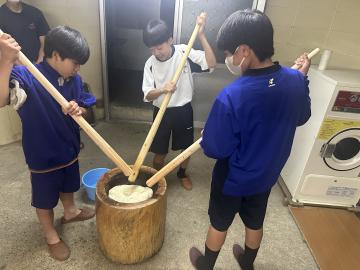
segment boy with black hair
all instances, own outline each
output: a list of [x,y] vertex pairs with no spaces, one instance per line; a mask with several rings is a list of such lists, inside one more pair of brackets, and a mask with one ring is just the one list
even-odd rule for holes
[[69,103],[68,108],[62,108],[24,66],[14,66],[20,48],[16,41],[8,34],[1,35],[0,40],[1,57],[0,62],[0,107],[11,105],[17,110],[22,122],[23,135],[22,140],[24,154],[31,174],[32,196],[32,206],[36,207],[36,212],[46,238],[50,253],[56,260],[65,260],[71,255],[68,247],[60,238],[54,227],[54,208],[60,199],[64,208],[64,217],[60,220],[62,224],[90,219],[95,215],[95,210],[88,208],[78,209],[74,201],[74,194],[80,187],[80,180],[78,159],[80,139],[79,125],[68,115],[83,115],[88,107],[96,102],[95,97],[83,91],[83,83],[78,73],[80,66],[86,63],[89,57],[89,48],[86,41],[79,32],[69,27],[59,26],[50,31],[45,39],[45,60],[36,66],[41,72],[64,97]]
[[299,71],[281,66],[270,59],[274,53],[273,42],[273,28],[268,16],[258,11],[246,10],[233,13],[223,24],[217,36],[217,47],[225,52],[226,64],[231,72],[241,76],[221,91],[214,103],[205,125],[201,145],[206,155],[217,160],[213,170],[209,209],[210,225],[207,236],[204,255],[195,247],[191,248],[189,254],[192,265],[197,269],[213,269],[218,255],[225,240],[227,231],[233,221],[235,214],[239,214],[245,226],[245,249],[236,243],[233,247],[233,252],[241,270],[254,270],[253,266],[263,235],[263,223],[269,194],[289,156],[296,127],[306,123],[311,114],[308,81],[306,77],[310,63],[305,53],[295,62],[301,67]]
[[[155,119],[163,100],[165,94],[169,92],[173,93],[150,149],[155,155],[153,161],[153,167],[158,170],[164,165],[164,161],[168,152],[169,140],[172,134],[172,150],[184,150],[192,144],[194,139],[193,120],[193,113],[191,102],[194,91],[192,73],[208,72],[216,66],[216,58],[206,38],[204,31],[205,18],[197,17],[197,23],[201,25],[198,35],[201,44],[204,51],[191,49],[188,59],[176,86],[171,81],[186,49],[186,45],[173,45],[172,35],[164,21],[160,20],[151,20],[147,25],[143,32],[143,40],[145,44],[150,50],[152,55],[145,64],[142,90],[144,93],[144,101],[147,102],[153,101],[154,109],[153,117]],[[185,172],[190,159],[186,159],[180,166],[177,175],[180,180],[183,187],[187,190],[192,190],[192,182]]]

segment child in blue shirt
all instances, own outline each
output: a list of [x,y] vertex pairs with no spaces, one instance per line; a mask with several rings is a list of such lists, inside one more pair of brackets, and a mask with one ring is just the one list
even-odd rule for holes
[[60,199],[64,208],[64,215],[61,220],[61,224],[89,219],[95,215],[94,210],[89,208],[78,209],[74,201],[74,194],[80,187],[80,179],[78,159],[80,140],[79,127],[70,115],[81,115],[86,112],[86,108],[93,105],[97,99],[84,91],[82,81],[78,73],[81,65],[85,64],[89,57],[89,48],[86,41],[79,32],[69,27],[60,26],[50,30],[45,39],[45,60],[36,66],[69,103],[68,108],[62,108],[24,66],[14,64],[17,59],[20,47],[10,35],[4,33],[0,38],[0,48],[1,52],[0,65],[0,107],[11,105],[17,110],[22,122],[22,141],[25,158],[31,173],[32,195],[32,205],[36,208],[36,212],[46,238],[50,253],[56,260],[65,260],[71,255],[68,247],[60,238],[54,227],[54,214],[53,209]]
[[206,155],[217,160],[213,170],[209,209],[210,224],[205,245],[205,256],[194,246],[190,251],[190,261],[196,269],[213,269],[218,255],[225,240],[227,231],[238,213],[245,226],[245,249],[236,243],[233,247],[233,252],[241,270],[253,270],[253,264],[260,246],[263,233],[263,223],[269,194],[290,154],[296,127],[305,124],[311,115],[308,82],[306,75],[310,64],[306,55],[301,56],[297,61],[300,67],[299,71],[281,66],[270,59],[274,53],[272,24],[266,15],[258,11],[245,10],[233,13],[223,24],[218,33],[217,42],[219,49],[224,51],[226,58],[225,62],[230,71],[240,77],[224,88],[217,97],[209,114],[203,133],[202,147]]

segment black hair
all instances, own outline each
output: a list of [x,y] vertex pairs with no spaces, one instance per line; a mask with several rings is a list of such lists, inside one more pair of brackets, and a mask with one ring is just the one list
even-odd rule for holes
[[172,36],[165,22],[161,20],[157,19],[153,19],[155,20],[150,20],[143,31],[143,41],[144,43],[148,48],[159,45],[167,41]]
[[257,10],[251,10],[247,9],[245,10],[240,10],[235,12],[228,17],[223,24],[220,29],[217,36],[217,47],[223,51],[228,51],[233,54],[238,46],[245,44],[249,46],[254,52],[257,57],[261,62],[274,55],[273,34],[273,27],[269,18],[263,13]]
[[51,58],[54,51],[58,53],[63,60],[66,58],[74,60],[81,65],[85,64],[89,58],[90,52],[88,44],[84,37],[80,33],[80,32],[67,26],[59,26],[49,31],[45,38],[44,50],[45,58]]

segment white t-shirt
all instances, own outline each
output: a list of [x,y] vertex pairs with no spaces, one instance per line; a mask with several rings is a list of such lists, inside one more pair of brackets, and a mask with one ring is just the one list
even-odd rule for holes
[[[171,81],[186,49],[186,45],[183,44],[179,45],[174,45],[174,52],[170,59],[163,62],[156,59],[157,58],[153,55],[147,60],[145,64],[142,89],[144,93],[144,102],[151,102],[146,99],[147,94],[152,90],[156,88],[158,89],[163,87],[167,82]],[[177,89],[173,94],[167,107],[179,107],[191,102],[194,88],[193,83],[192,73],[210,72],[206,60],[204,51],[191,49],[186,63],[177,83]],[[163,94],[153,101],[153,105],[157,107],[161,106],[164,96]]]

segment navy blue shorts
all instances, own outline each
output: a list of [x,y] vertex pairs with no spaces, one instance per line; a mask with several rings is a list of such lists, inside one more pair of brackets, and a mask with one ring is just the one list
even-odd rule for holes
[[53,209],[57,204],[59,200],[60,193],[72,193],[78,191],[80,187],[80,179],[79,164],[77,160],[76,162],[64,168],[54,171],[46,173],[35,173],[31,172],[32,196],[32,206],[42,209]]
[[258,230],[262,228],[266,212],[268,199],[271,189],[267,190],[267,191],[252,195],[240,196],[232,196],[224,195],[222,191],[224,183],[227,177],[228,171],[228,167],[227,162],[217,162],[216,167],[214,170],[208,211],[211,225],[218,231],[227,231],[233,221],[236,214],[238,214],[246,227],[253,230]]

